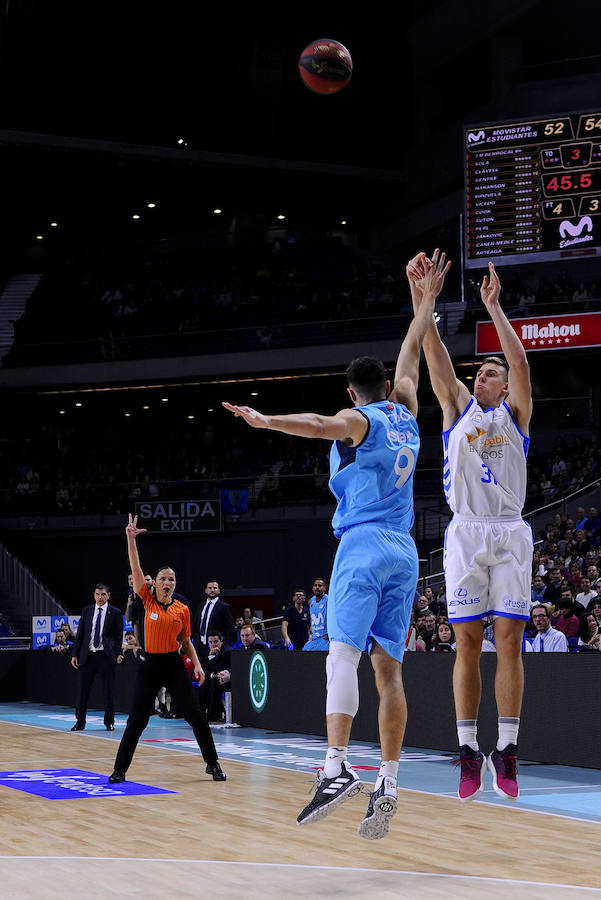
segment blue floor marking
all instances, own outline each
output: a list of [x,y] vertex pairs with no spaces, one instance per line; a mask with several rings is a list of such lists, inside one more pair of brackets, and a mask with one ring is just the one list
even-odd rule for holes
[[[486,774],[486,788],[479,802],[483,801],[510,809],[526,809],[538,812],[578,818],[601,823],[601,770],[552,765],[529,764],[524,760],[519,770],[520,798],[518,802],[509,804],[494,793],[490,775]],[[249,762],[259,766],[283,768],[306,773],[310,775],[323,764],[327,742],[322,738],[290,733],[280,733],[251,728],[231,729],[215,724],[212,729],[220,760],[236,760]],[[398,779],[399,787],[429,794],[456,797],[458,770],[449,764],[454,754],[443,751],[404,748],[400,763]],[[0,703],[0,720],[58,731],[68,732],[75,721],[73,709],[23,703]],[[162,749],[200,754],[189,725],[180,719],[165,720],[153,715],[142,737],[142,742]],[[366,742],[352,741],[349,747],[349,759],[366,782],[374,783],[380,761],[379,745]],[[102,712],[89,711],[85,732],[112,742],[120,741],[127,718],[121,715],[116,716],[114,732],[106,732]],[[77,753],[83,749],[78,741]]]

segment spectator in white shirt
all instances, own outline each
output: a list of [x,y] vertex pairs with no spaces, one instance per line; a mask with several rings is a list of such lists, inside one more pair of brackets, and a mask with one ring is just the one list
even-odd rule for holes
[[538,632],[532,643],[532,648],[533,652],[568,652],[569,650],[567,639],[563,633],[551,627],[551,621],[548,608],[542,604],[537,604],[532,608],[531,613],[533,622]]
[[580,603],[584,608],[587,611],[591,608],[594,600],[598,595],[597,591],[592,589],[591,584],[591,580],[585,576],[581,580],[581,592],[576,595],[576,601]]

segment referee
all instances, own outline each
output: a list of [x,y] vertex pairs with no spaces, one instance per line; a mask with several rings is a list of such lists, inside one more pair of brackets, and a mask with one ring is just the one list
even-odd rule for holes
[[109,777],[109,783],[122,783],[131,763],[139,738],[147,725],[157,692],[161,687],[166,686],[192,729],[206,764],[206,773],[212,775],[214,781],[226,781],[226,776],[220,767],[211,731],[204,713],[200,709],[178,648],[179,642],[194,665],[194,675],[200,686],[205,676],[190,638],[190,616],[188,607],[172,597],[176,584],[175,573],[168,565],[159,569],[155,581],[156,597],[148,588],[141,568],[136,542],[137,535],[147,530],[137,528],[137,518],[129,515],[129,522],[125,529],[134,590],[142,600],[145,610],[145,661],[138,669],[131,712],[118,750],[113,773]]

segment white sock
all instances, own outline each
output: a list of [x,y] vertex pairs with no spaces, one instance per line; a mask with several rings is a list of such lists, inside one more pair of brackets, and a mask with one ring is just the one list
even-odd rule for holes
[[382,783],[385,777],[393,778],[396,783],[397,778],[399,762],[394,760],[387,761],[382,761],[376,781],[374,790],[378,790]]
[[328,747],[324,764],[324,775],[328,778],[334,778],[341,774],[342,768],[342,762],[346,760],[347,754],[347,746],[343,747]]
[[504,750],[508,744],[512,744],[517,745],[518,733],[520,721],[519,717],[515,718],[511,717],[499,717],[498,722],[498,739],[496,747],[498,751]]
[[477,739],[477,720],[457,720],[457,728],[459,743],[459,747],[466,745],[475,751],[479,751],[479,747]]

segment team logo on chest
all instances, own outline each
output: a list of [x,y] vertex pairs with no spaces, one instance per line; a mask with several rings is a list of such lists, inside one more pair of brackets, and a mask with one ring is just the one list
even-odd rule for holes
[[471,444],[482,436],[486,434],[487,432],[476,425],[475,427],[476,435],[469,432],[465,432],[465,435],[469,444]]

